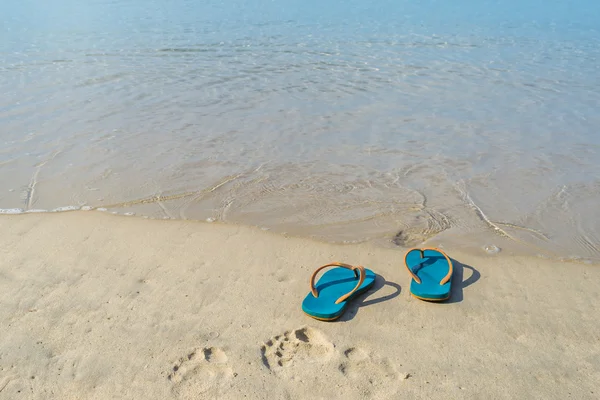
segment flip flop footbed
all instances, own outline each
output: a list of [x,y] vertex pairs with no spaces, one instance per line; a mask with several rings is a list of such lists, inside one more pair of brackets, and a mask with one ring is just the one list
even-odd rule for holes
[[423,258],[421,258],[421,253],[418,249],[409,252],[406,257],[406,266],[420,279],[420,283],[413,278],[411,282],[410,289],[411,294],[419,298],[427,300],[438,301],[444,300],[450,297],[451,289],[451,278],[446,282],[442,284],[441,283],[451,270],[452,266],[447,258],[440,251],[427,249],[423,251]]
[[353,270],[342,268],[334,268],[322,274],[323,275],[315,285],[315,287],[318,292],[318,297],[316,297],[310,291],[302,303],[302,308],[305,313],[317,319],[331,320],[341,316],[347,305],[353,298],[369,289],[375,283],[375,273],[369,269],[365,269],[365,279],[359,288],[346,300],[336,304],[336,301],[342,296],[352,291],[358,282],[358,278]]

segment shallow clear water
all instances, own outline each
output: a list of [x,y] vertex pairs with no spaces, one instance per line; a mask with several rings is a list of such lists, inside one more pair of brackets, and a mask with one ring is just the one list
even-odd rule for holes
[[335,241],[373,240],[381,244],[413,245],[428,240],[433,244],[479,248],[491,245],[548,256],[600,260],[600,2],[582,0],[573,2],[530,0],[484,1],[332,0],[327,2],[286,0],[179,1],[99,0],[85,2],[28,0],[7,0],[0,7],[0,206],[5,212],[87,206],[158,218],[208,219],[256,225],[277,231]]

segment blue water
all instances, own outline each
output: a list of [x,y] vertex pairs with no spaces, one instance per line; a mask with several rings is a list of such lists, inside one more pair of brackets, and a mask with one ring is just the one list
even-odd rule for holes
[[257,225],[280,232],[346,242],[370,240],[383,244],[413,245],[423,242],[478,248],[497,246],[505,250],[596,261],[600,259],[600,133],[600,3],[591,1],[327,1],[199,1],[117,0],[74,1],[8,0],[0,5],[0,144],[0,208],[8,212],[83,206],[156,218],[206,219]]

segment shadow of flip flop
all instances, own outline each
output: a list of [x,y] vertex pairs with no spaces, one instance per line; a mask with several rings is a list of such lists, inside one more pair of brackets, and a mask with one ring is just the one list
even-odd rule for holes
[[[401,291],[401,286],[393,282],[386,281],[384,277],[378,274],[376,274],[375,282],[371,289],[357,298],[349,307],[349,308],[341,317],[338,321],[347,321],[352,320],[357,313],[359,308],[366,307],[388,301],[400,295]],[[388,286],[394,289],[392,293],[373,299],[367,299],[372,295],[384,287]]]

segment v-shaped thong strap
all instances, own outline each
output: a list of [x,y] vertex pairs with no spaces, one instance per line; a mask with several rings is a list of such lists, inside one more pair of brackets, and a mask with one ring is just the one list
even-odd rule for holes
[[315,280],[318,273],[322,270],[329,267],[340,267],[348,269],[353,270],[358,281],[356,286],[349,292],[343,295],[335,301],[335,304],[339,304],[349,298],[352,294],[358,290],[364,281],[366,274],[364,267],[360,266],[353,266],[348,264],[335,262],[320,267],[313,272],[310,279],[311,292],[315,298],[318,298],[319,294],[317,289],[315,287]]
[[[424,249],[417,248],[413,248],[406,253],[404,262],[406,267],[408,271],[412,277],[417,283],[421,284],[421,279],[417,276],[417,272],[422,268],[426,266],[427,259],[425,255],[426,250],[433,251],[437,252],[444,257],[447,261],[449,266],[449,270],[446,276],[444,276],[440,282],[440,285],[444,285],[446,283],[451,279],[453,271],[453,266],[451,261],[447,255],[441,250],[436,248],[422,248]],[[422,260],[416,268],[412,268],[408,266],[407,259],[409,254],[414,251],[419,251],[421,256]]]

